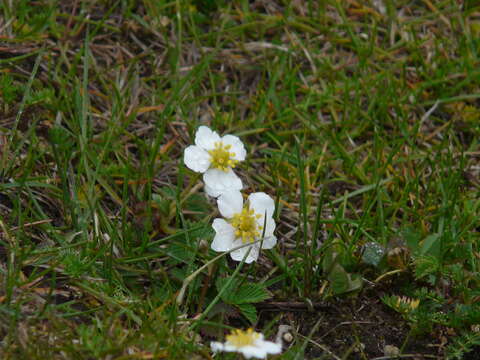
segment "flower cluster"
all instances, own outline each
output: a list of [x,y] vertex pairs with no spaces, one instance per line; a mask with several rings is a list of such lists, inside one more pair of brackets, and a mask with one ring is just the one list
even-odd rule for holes
[[[195,144],[187,147],[184,154],[184,162],[187,167],[196,172],[203,173],[206,194],[216,198],[219,212],[223,218],[214,219],[212,226],[216,233],[210,247],[216,252],[228,252],[233,260],[248,263],[257,260],[261,249],[272,249],[276,244],[277,240],[274,235],[275,223],[273,216],[275,209],[275,204],[273,198],[262,192],[251,193],[244,203],[244,198],[241,192],[243,185],[241,180],[233,170],[239,162],[245,160],[246,152],[243,144],[238,137],[231,135],[220,136],[214,131],[205,126],[200,126],[195,135]],[[212,351],[240,352],[245,358],[265,358],[269,354],[280,354],[282,346],[280,342],[272,342],[264,340],[263,334],[256,332],[251,328],[246,331],[236,330],[226,337],[226,342],[211,342]]]
[[409,298],[405,296],[401,296],[403,297],[398,297],[396,303],[395,302],[396,307],[399,312],[409,312],[414,310],[417,309],[420,303],[420,299],[415,299]]
[[258,259],[260,249],[270,249],[275,246],[277,239],[273,234],[275,229],[275,223],[273,217],[275,206],[273,199],[263,192],[251,193],[245,203],[241,191],[243,187],[242,181],[233,170],[239,162],[246,159],[246,151],[244,145],[238,137],[231,135],[220,136],[214,131],[205,126],[200,126],[195,135],[195,144],[187,147],[184,154],[184,162],[187,167],[196,172],[203,173],[206,194],[216,197],[219,211],[223,218],[214,219],[212,226],[216,234],[211,245],[212,249],[219,252],[229,252],[232,259],[236,261],[241,261],[245,258],[245,263],[250,263]]

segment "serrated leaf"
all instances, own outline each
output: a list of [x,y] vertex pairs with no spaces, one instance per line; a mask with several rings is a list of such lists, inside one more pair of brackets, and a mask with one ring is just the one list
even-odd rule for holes
[[216,281],[216,287],[218,292],[220,293],[224,287],[226,287],[223,291],[223,292],[221,296],[222,301],[229,304],[233,304],[234,295],[240,283],[239,279],[234,279],[228,284],[230,277],[226,277],[228,278],[218,278]]
[[242,314],[243,315],[253,324],[257,322],[257,312],[255,307],[251,304],[243,303],[245,304],[240,304],[236,305]]
[[213,229],[210,225],[206,225],[197,229],[195,229],[195,227],[202,223],[198,222],[198,223],[193,222],[195,223],[188,223],[189,228],[191,229],[189,233],[189,235],[190,239],[194,239],[203,238],[203,239],[208,238],[213,238],[214,233],[215,233]]
[[188,198],[185,205],[188,210],[196,212],[203,214],[207,213],[211,210],[211,206],[207,200],[206,199],[204,195],[194,194]]
[[193,259],[195,257],[195,253],[192,248],[187,245],[188,244],[178,242],[174,242],[168,245],[167,254],[171,257],[169,258],[174,259],[177,261],[185,263],[190,263]]
[[207,318],[210,320],[218,316],[219,317],[223,317],[227,319],[232,318],[239,318],[240,316],[239,312],[236,306],[227,304],[222,302],[220,302],[215,305],[208,314]]
[[236,304],[247,303],[255,303],[263,301],[271,297],[270,296],[263,284],[255,283],[247,283],[240,286],[237,293]]
[[426,276],[435,274],[438,270],[440,265],[438,259],[432,256],[424,256],[417,258],[415,261],[415,276],[418,280],[419,279],[426,277]]
[[[243,282],[239,279],[233,279],[228,288],[223,291],[221,298],[225,303],[239,305],[237,304],[253,303],[260,302],[269,298],[270,296],[264,285],[259,283],[253,283]],[[220,292],[222,288],[226,285],[230,278],[219,278],[216,283],[217,289]]]

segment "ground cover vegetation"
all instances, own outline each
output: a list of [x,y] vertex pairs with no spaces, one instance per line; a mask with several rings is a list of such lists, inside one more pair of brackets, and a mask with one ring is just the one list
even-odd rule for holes
[[[476,1],[458,0],[293,0],[218,1],[108,0],[4,0],[0,5],[0,348],[1,359],[236,359],[243,355],[231,353],[212,354],[211,343],[220,351],[245,342],[250,335],[269,346],[270,359],[303,359],[474,358],[480,349],[479,262],[480,9]],[[266,193],[274,200],[273,235],[277,238],[252,258],[230,256],[219,243],[210,248],[216,233],[212,227],[214,219],[238,227],[250,219],[248,212],[222,219],[215,197],[207,196],[201,174],[184,165],[184,153],[202,124],[222,135],[233,134],[245,144],[245,161],[230,163],[243,183],[243,200],[255,193]],[[255,227],[235,235],[246,240],[260,237]]]

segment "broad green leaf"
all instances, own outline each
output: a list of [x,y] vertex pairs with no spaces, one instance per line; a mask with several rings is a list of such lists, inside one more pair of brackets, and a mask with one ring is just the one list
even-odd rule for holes
[[331,288],[334,295],[339,295],[361,289],[363,282],[361,277],[357,274],[348,274],[341,265],[335,264],[333,268],[328,277],[331,284]]
[[440,234],[436,233],[428,236],[423,240],[422,245],[420,250],[420,254],[423,255],[427,254],[428,252],[432,247],[436,241],[440,238]]
[[358,274],[352,274],[348,276],[350,276],[349,289],[348,291],[351,292],[356,291],[361,289],[363,285],[363,281],[361,276]]
[[349,278],[348,273],[344,270],[342,266],[338,264],[335,264],[332,269],[328,276],[328,280],[330,281],[331,287],[334,295],[338,295],[347,292],[349,288]]
[[421,236],[415,229],[408,227],[410,228],[406,228],[402,233],[403,237],[408,247],[412,252],[413,253],[417,253],[419,250],[421,238]]
[[324,273],[324,274],[328,275],[333,269],[335,264],[338,263],[338,253],[336,252],[331,248],[326,251],[326,252],[322,260],[322,269]]

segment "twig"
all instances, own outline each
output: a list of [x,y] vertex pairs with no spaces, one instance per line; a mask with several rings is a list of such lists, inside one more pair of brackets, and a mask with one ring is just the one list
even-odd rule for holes
[[422,117],[420,121],[420,124],[423,124],[430,116],[436,109],[438,106],[440,102],[438,99],[434,104]]
[[424,358],[441,359],[440,358],[434,355],[424,354],[403,354],[399,355],[395,355],[387,356],[376,357],[369,360],[386,360],[390,359],[407,358],[413,358],[417,357]]
[[255,307],[265,310],[276,310],[281,309],[286,310],[307,311],[312,309],[327,309],[333,307],[327,303],[319,302],[312,302],[310,305],[305,302],[295,301],[286,301],[284,302],[267,302],[257,303]]
[[[21,226],[12,227],[9,231],[14,231],[28,227],[30,227],[46,223],[49,223],[53,221],[52,219],[44,219],[46,220],[41,220],[25,224],[24,224]],[[0,232],[0,233],[4,233],[2,232]]]

